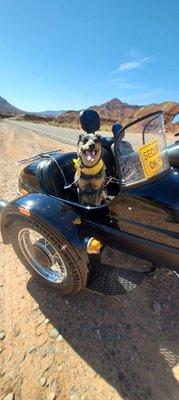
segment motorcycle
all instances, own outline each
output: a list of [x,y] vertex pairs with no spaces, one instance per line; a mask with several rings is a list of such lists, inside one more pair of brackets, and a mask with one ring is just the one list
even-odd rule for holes
[[[25,266],[40,282],[58,290],[59,294],[74,294],[84,287],[101,293],[114,294],[127,293],[136,288],[152,271],[153,267],[147,271],[134,270],[102,264],[99,259],[107,246],[111,248],[148,261],[157,268],[163,267],[179,273],[179,141],[167,148],[163,112],[154,112],[136,120],[123,127],[118,124],[113,127],[113,137],[102,137],[103,155],[103,160],[106,166],[107,181],[106,179],[107,202],[97,207],[81,205],[78,200],[77,188],[74,184],[75,169],[73,160],[77,156],[76,152],[62,153],[57,150],[46,153],[42,153],[20,162],[26,164],[19,177],[18,184],[19,197],[9,203],[4,200],[0,200],[1,232],[4,244],[11,243],[16,254]],[[96,132],[100,127],[100,121],[99,114],[92,110],[85,110],[81,115],[81,126],[88,133]]]

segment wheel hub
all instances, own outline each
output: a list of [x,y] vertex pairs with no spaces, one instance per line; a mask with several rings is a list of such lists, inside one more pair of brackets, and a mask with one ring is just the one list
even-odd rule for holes
[[46,268],[51,268],[51,261],[48,255],[45,250],[41,248],[38,244],[33,244],[35,245],[32,245],[31,251],[34,258],[37,262]]
[[61,284],[67,277],[67,271],[62,257],[58,250],[54,247],[52,243],[38,232],[32,229],[28,228],[24,228],[19,231],[18,238],[19,245],[24,256],[34,270],[42,277],[50,282],[55,283]]

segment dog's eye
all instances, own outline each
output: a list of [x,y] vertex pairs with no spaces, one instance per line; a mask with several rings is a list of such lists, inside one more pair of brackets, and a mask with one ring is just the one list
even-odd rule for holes
[[83,142],[85,145],[88,141],[88,138],[84,138]]

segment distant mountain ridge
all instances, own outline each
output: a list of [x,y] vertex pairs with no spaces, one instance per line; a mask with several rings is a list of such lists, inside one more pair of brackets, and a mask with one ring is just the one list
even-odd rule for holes
[[3,114],[16,114],[24,112],[24,111],[21,110],[12,105],[5,100],[5,99],[0,96],[0,113]]
[[[114,122],[121,120],[130,114],[134,114],[135,112],[141,108],[141,106],[135,105],[130,105],[126,103],[124,103],[117,98],[113,98],[113,99],[107,102],[100,105],[95,105],[88,108],[91,109],[98,111],[100,115],[103,128],[103,129],[109,127],[107,126],[111,126]],[[55,119],[59,122],[57,123],[67,126],[68,123],[73,128],[79,127],[79,114],[81,110],[78,111],[74,110],[69,110],[64,113]]]
[[[118,122],[125,125],[136,119],[155,111],[160,110],[164,111],[165,121],[165,125],[168,130],[173,131],[177,125],[177,129],[179,129],[179,123],[177,124],[172,124],[173,119],[179,112],[179,103],[170,101],[165,102],[161,103],[155,103],[143,106],[137,105],[129,105],[128,103],[124,103],[117,98],[114,98],[109,101],[100,105],[95,105],[88,108],[98,111],[100,115],[101,120],[102,130],[110,130],[112,125],[116,122]],[[63,111],[65,110],[55,111],[51,110],[39,112],[28,113],[17,108],[9,103],[4,99],[0,96],[0,114],[11,116],[10,115],[22,114],[16,118],[39,122],[48,122],[58,126],[62,126],[74,128],[80,128],[79,117],[80,111],[73,110]]]
[[97,111],[102,115],[103,119],[108,120],[121,119],[125,117],[131,113],[132,112],[133,113],[140,109],[142,107],[138,105],[129,105],[128,103],[124,103],[117,98],[113,98],[113,99],[105,103],[91,107],[90,108]]
[[[114,98],[107,102],[100,105],[96,105],[88,108],[98,111],[100,115],[101,120],[102,130],[111,130],[111,126],[116,122],[126,125],[136,119],[144,116],[153,112],[160,110],[164,112],[166,130],[174,131],[176,125],[172,124],[172,121],[175,115],[179,114],[179,103],[170,101],[172,102],[155,103],[143,106],[135,105],[131,105],[121,102],[118,98]],[[80,128],[79,119],[79,115],[80,111],[70,110],[55,119],[60,124],[58,125],[75,128]]]
[[19,109],[11,104],[6,100],[0,96],[0,113],[5,115],[16,114],[34,114],[39,116],[56,117],[64,113],[66,111],[64,110],[57,111],[49,110],[47,111],[27,113],[26,111]]

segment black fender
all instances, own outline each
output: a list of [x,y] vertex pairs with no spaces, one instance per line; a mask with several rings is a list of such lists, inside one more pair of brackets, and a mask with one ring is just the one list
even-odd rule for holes
[[65,239],[66,243],[71,245],[80,263],[84,262],[88,263],[88,255],[86,249],[86,245],[89,238],[86,226],[84,227],[81,219],[78,213],[55,196],[48,196],[44,194],[38,194],[31,194],[19,198],[11,202],[2,210],[1,219],[1,231],[4,244],[10,243],[10,233],[11,225],[18,217],[27,214],[25,217],[37,222],[47,229],[58,239]]

